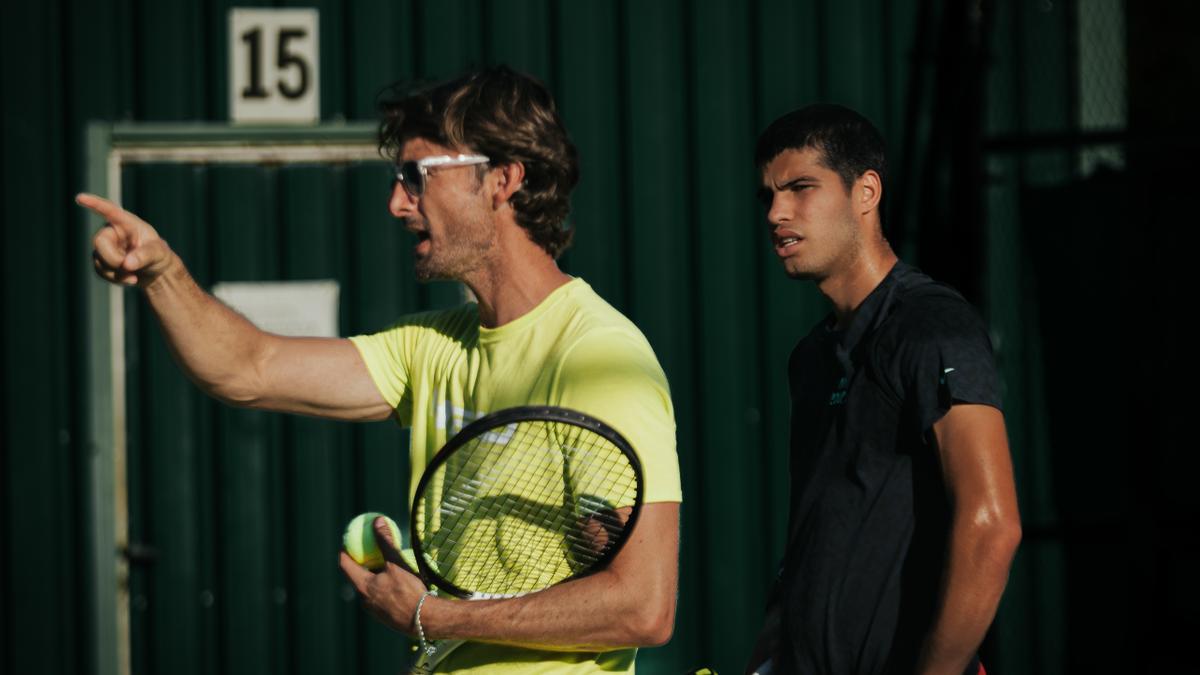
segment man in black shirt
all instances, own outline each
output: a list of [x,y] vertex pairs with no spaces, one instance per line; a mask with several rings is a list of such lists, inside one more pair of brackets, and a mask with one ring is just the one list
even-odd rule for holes
[[885,146],[877,130],[859,114],[838,105],[813,105],[778,118],[759,138],[756,156],[774,249],[790,277],[815,281],[834,309],[792,352],[788,372],[792,406],[790,519],[784,560],[748,672],[780,674],[917,673],[975,674],[982,671],[975,653],[995,613],[1020,536],[1014,483],[991,348],[985,324],[959,294],[898,260],[883,235],[880,213],[886,174]]

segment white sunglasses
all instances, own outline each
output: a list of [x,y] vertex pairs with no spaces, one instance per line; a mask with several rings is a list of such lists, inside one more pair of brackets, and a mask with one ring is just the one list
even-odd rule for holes
[[448,155],[432,156],[417,160],[411,160],[395,164],[394,168],[396,179],[412,197],[420,197],[425,191],[425,183],[431,167],[452,167],[484,164],[490,161],[487,156],[460,154],[453,157]]

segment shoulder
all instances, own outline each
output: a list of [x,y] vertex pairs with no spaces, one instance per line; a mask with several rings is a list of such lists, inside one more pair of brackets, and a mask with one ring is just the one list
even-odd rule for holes
[[578,382],[579,378],[609,382],[620,381],[632,386],[638,381],[646,381],[665,386],[666,380],[664,373],[651,346],[641,333],[624,327],[610,325],[593,329],[572,339],[562,352],[558,361],[558,379],[564,382]]
[[990,344],[986,324],[978,311],[953,287],[933,280],[916,270],[899,280],[888,314],[880,324],[879,337],[883,345],[895,347],[904,344],[916,346],[946,341],[973,341]]
[[646,479],[646,502],[678,502],[681,498],[678,464],[676,453],[674,412],[666,377],[648,341],[632,322],[581,282],[581,287],[572,290],[563,341],[554,372],[551,403],[588,414],[605,422],[628,440],[642,461]]
[[450,337],[462,337],[478,328],[478,306],[474,303],[465,303],[456,307],[420,312],[402,316],[389,326],[374,334],[374,336],[396,335],[403,333],[439,335]]
[[981,403],[1000,408],[1000,385],[987,325],[977,310],[950,286],[936,282],[919,273],[911,273],[898,280],[888,312],[881,320],[869,358],[873,371],[879,374],[897,400],[907,401],[916,412],[919,429],[925,431],[955,403]]
[[397,320],[389,329],[411,326],[422,328],[442,329],[466,326],[477,327],[479,322],[478,315],[478,307],[476,303],[465,303],[454,307],[427,311],[406,315]]
[[602,297],[588,284],[582,278],[575,278],[565,290],[564,299],[567,310],[571,313],[572,328],[582,332],[590,332],[596,330],[605,330],[624,331],[642,338],[641,332],[633,322]]
[[582,279],[576,279],[567,299],[569,315],[563,328],[562,341],[557,363],[558,379],[563,382],[572,382],[581,376],[604,381],[623,380],[632,384],[635,380],[646,379],[665,385],[665,376],[650,343],[637,326],[597,294]]
[[564,301],[566,314],[562,328],[563,347],[562,356],[567,357],[578,354],[597,353],[611,353],[629,355],[636,353],[647,355],[654,360],[653,350],[648,340],[635,323],[606,301],[581,279],[575,279]]
[[438,345],[461,346],[472,344],[478,332],[478,312],[475,303],[469,303],[452,308],[416,313],[404,316],[389,326],[375,333],[354,336],[349,339],[369,362],[408,363],[421,349],[429,347],[439,349]]

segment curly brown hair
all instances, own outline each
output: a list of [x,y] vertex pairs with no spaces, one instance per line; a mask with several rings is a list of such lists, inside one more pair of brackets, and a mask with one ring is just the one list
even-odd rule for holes
[[574,228],[567,223],[570,193],[579,180],[577,151],[568,136],[550,92],[538,80],[502,65],[469,73],[454,80],[407,92],[395,86],[380,101],[379,143],[381,152],[396,161],[406,141],[419,137],[444,146],[480,153],[489,157],[491,166],[520,162],[526,171],[522,187],[509,198],[519,224],[527,231],[531,239],[556,259],[570,244]]

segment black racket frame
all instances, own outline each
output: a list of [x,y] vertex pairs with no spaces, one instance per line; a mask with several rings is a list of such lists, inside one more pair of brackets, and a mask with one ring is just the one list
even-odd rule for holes
[[464,444],[492,430],[520,422],[548,422],[563,423],[583,428],[596,433],[612,443],[626,455],[633,469],[636,480],[636,498],[626,523],[625,535],[590,567],[564,579],[560,583],[587,576],[605,568],[624,546],[635,527],[643,504],[644,490],[644,477],[640,460],[630,444],[619,432],[601,421],[581,412],[556,406],[520,406],[505,409],[483,416],[464,427],[437,452],[422,474],[410,510],[410,530],[414,556],[419,569],[417,573],[429,588],[434,586],[459,598],[470,598],[480,594],[459,587],[445,579],[430,568],[424,559],[422,544],[418,536],[417,505],[423,496],[428,482],[440,466]]

